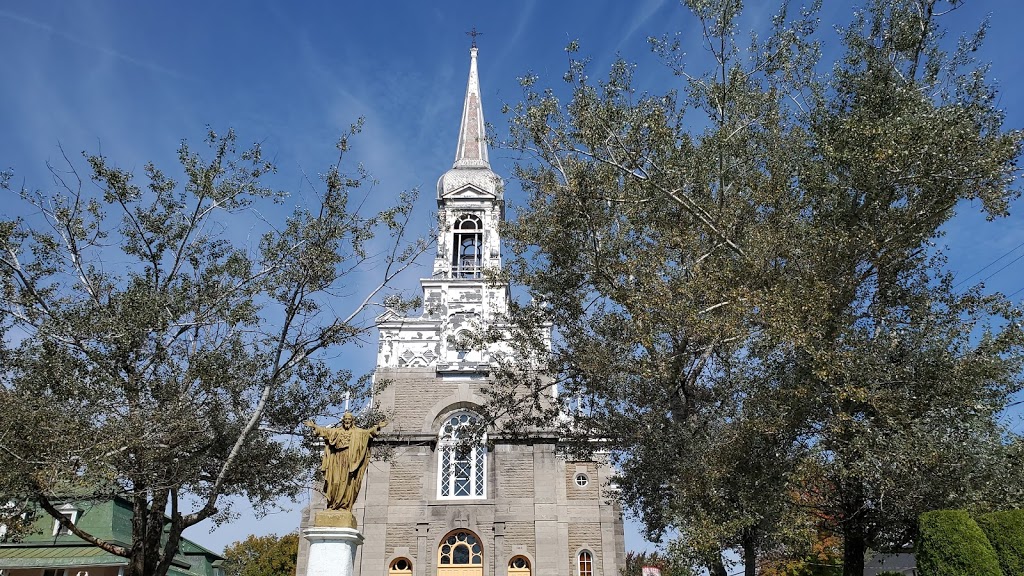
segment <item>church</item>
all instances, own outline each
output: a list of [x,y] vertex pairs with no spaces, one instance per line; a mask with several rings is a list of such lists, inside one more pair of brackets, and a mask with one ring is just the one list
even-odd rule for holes
[[[469,74],[453,167],[438,179],[437,194],[440,227],[431,278],[422,279],[423,303],[421,314],[407,318],[388,313],[378,319],[379,343],[375,379],[391,382],[373,401],[392,420],[375,441],[389,447],[390,458],[371,463],[353,513],[365,540],[355,556],[355,574],[362,576],[617,576],[625,554],[621,508],[608,491],[611,468],[600,462],[566,460],[560,455],[557,431],[536,431],[527,437],[509,438],[494,430],[467,443],[485,400],[480,391],[490,376],[490,353],[460,348],[460,334],[478,327],[501,325],[510,291],[485,277],[484,270],[501,268],[500,224],[504,216],[503,181],[489,166],[475,42],[470,51]],[[301,525],[307,528],[314,511],[325,507],[323,496],[315,491]],[[296,574],[304,576],[309,543],[301,542]]]

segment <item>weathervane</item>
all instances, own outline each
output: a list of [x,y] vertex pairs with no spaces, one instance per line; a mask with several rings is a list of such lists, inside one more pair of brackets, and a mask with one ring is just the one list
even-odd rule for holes
[[472,30],[465,33],[472,37],[472,48],[477,48],[476,40],[477,36],[484,34],[476,30],[474,25]]

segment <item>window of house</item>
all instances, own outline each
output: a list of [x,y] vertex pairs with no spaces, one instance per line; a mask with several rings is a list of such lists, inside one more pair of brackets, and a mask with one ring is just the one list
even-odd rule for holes
[[[0,511],[2,511],[2,516],[9,516],[16,507],[16,503],[13,501],[8,501],[0,506]],[[6,536],[8,529],[7,523],[0,523],[0,539],[2,539]],[[0,576],[5,576],[3,569],[0,569]],[[24,517],[23,513],[22,517]]]
[[441,427],[438,442],[438,497],[443,498],[486,498],[486,453],[485,438],[472,438],[480,422],[479,416],[466,411],[453,414],[446,419]]
[[578,576],[593,576],[593,561],[591,553],[586,550],[579,552],[578,559]]
[[586,487],[589,483],[589,477],[584,473],[577,473],[574,480],[577,487],[582,488]]
[[482,270],[483,245],[482,241],[483,229],[481,220],[477,215],[465,214],[458,217],[454,225],[453,230],[452,275],[455,278],[480,278]]
[[[64,517],[69,519],[73,525],[77,520],[79,511],[70,504],[66,504],[58,509]],[[71,532],[56,519],[54,519],[53,528],[53,535],[56,536],[69,534]]]

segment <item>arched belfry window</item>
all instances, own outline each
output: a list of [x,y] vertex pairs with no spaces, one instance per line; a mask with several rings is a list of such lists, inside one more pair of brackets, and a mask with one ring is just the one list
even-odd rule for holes
[[480,278],[483,264],[483,228],[481,219],[477,216],[472,214],[463,214],[457,218],[454,224],[453,232],[452,273],[453,278]]
[[452,414],[444,420],[439,433],[438,442],[438,498],[486,498],[486,452],[485,437],[476,438],[475,435],[481,422],[479,416],[469,412],[463,411]]

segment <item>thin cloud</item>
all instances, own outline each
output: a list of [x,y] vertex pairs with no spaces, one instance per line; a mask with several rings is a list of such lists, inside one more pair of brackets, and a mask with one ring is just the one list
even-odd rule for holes
[[663,0],[654,0],[646,3],[642,8],[637,10],[636,14],[629,24],[626,31],[620,38],[616,51],[621,51],[625,45],[663,5]]
[[147,70],[172,77],[181,80],[189,80],[190,78],[178,72],[155,63],[139,59],[110,48],[85,41],[61,31],[48,24],[5,10],[0,10],[0,17],[27,25],[63,39],[84,48],[96,51],[124,62]]

